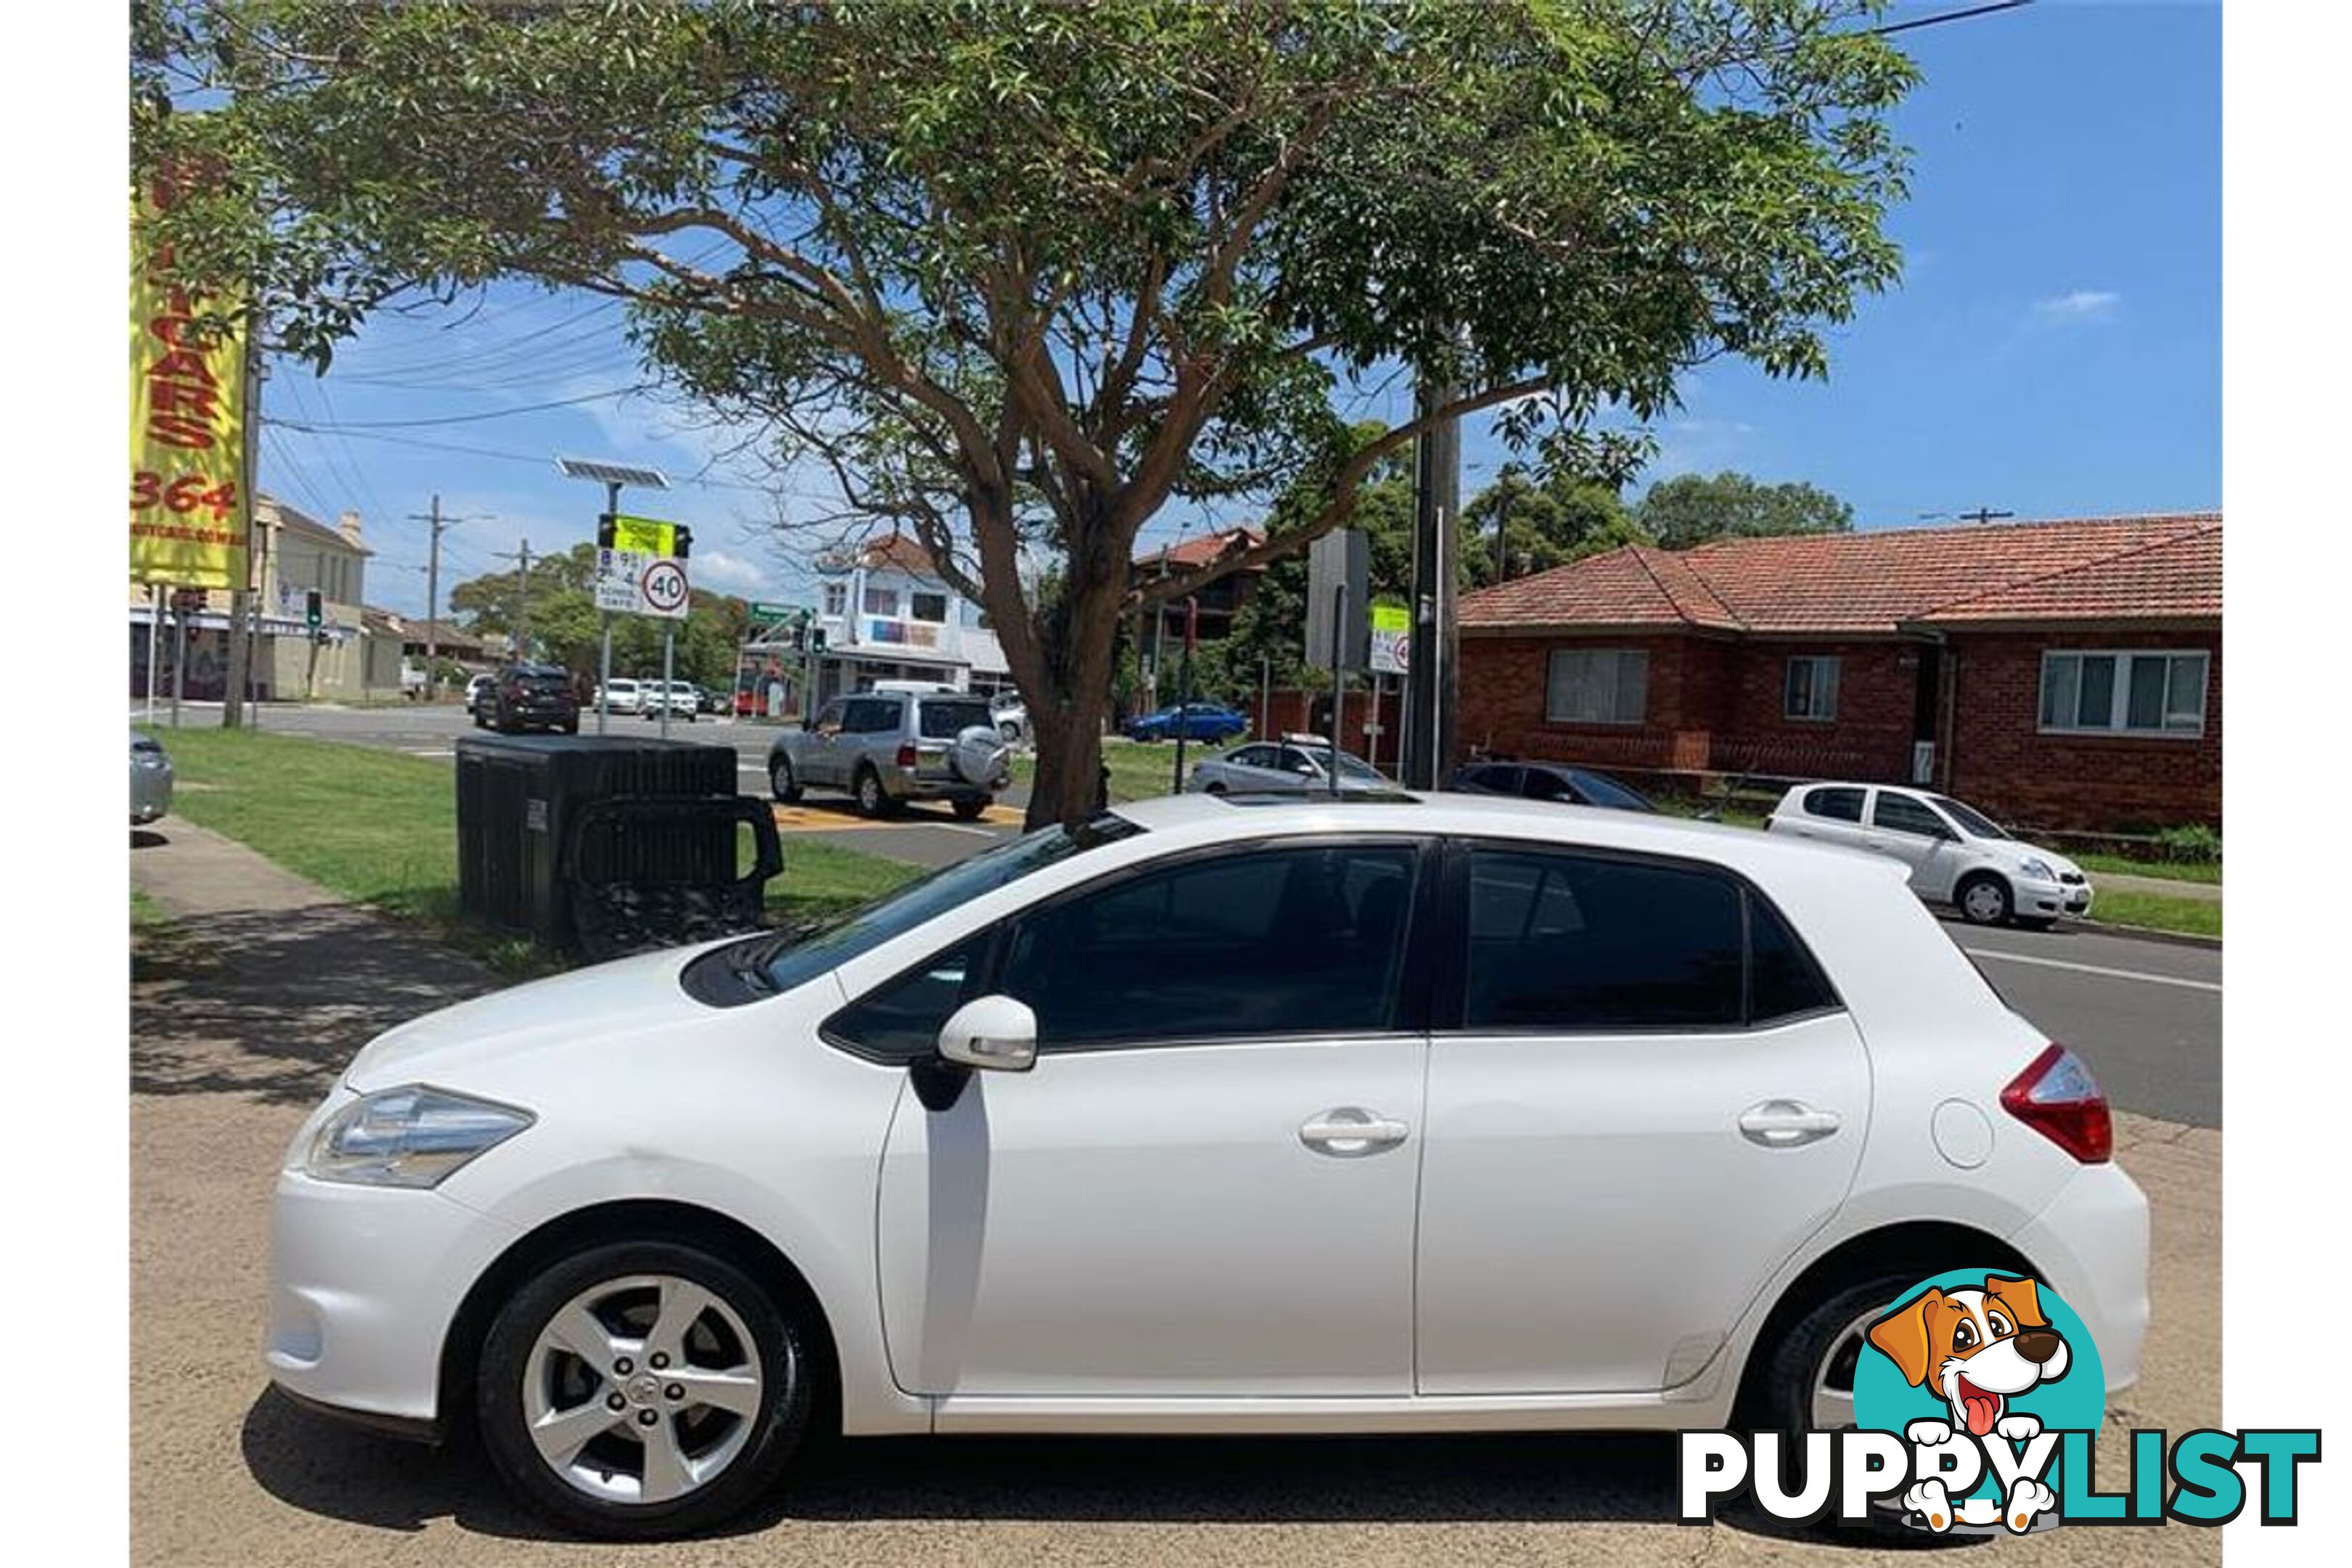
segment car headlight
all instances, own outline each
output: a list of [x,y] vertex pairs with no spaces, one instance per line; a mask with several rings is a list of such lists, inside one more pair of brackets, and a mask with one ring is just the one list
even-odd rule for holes
[[2037,857],[2029,857],[2022,861],[2021,868],[2024,875],[2036,879],[2045,881],[2054,881],[2058,879],[2055,871],[2046,860]]
[[532,1124],[535,1118],[526,1110],[418,1085],[407,1085],[367,1095],[331,1117],[313,1138],[303,1165],[308,1175],[326,1181],[406,1188],[431,1188],[468,1162]]

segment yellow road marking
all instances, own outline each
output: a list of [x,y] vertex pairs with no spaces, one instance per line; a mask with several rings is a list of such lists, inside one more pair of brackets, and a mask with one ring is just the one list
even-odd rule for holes
[[[850,830],[926,825],[965,826],[946,805],[930,803],[915,803],[896,817],[870,818],[861,815],[852,802],[772,803],[772,810],[781,832]],[[1023,811],[992,804],[978,821],[982,824],[1018,826],[1025,819]]]

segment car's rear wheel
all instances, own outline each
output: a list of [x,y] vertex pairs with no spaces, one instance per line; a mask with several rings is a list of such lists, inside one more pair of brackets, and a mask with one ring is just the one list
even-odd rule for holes
[[[1792,1435],[1811,1430],[1839,1431],[1856,1427],[1853,1389],[1869,1328],[1916,1279],[1878,1274],[1833,1289],[1797,1320],[1768,1352],[1753,1415],[1759,1427]],[[1902,1529],[1898,1510],[1878,1506],[1860,1528],[1870,1532]],[[1792,1445],[1801,1440],[1793,1435],[1786,1441]]]
[[855,799],[861,813],[870,817],[881,817],[887,812],[887,800],[878,774],[871,765],[862,765],[857,773],[854,785]]
[[803,789],[788,758],[780,754],[772,760],[770,771],[772,795],[777,801],[788,804],[797,803],[803,796]]
[[564,1525],[586,1534],[616,1539],[663,1538],[707,1528],[738,1511],[775,1483],[807,1426],[811,1398],[807,1332],[762,1288],[727,1259],[694,1247],[646,1239],[604,1244],[560,1260],[523,1284],[495,1317],[484,1341],[476,1403],[484,1446],[502,1478],[523,1500]]
[[976,822],[983,816],[988,803],[985,799],[972,798],[959,798],[950,803],[953,815],[961,821]]
[[2011,895],[2005,880],[1993,873],[1977,873],[1963,879],[1955,891],[1955,903],[1962,916],[1969,923],[1982,925],[2000,925],[2009,922],[2013,911]]

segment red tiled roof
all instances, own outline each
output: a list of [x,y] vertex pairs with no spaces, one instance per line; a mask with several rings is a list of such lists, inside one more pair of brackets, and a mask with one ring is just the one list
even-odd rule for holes
[[935,575],[936,568],[932,556],[916,539],[908,535],[894,533],[867,541],[850,552],[854,563],[867,569],[894,568],[919,575]]
[[2219,513],[2195,513],[1722,541],[1677,553],[1633,545],[1467,595],[1460,604],[1461,625],[1469,629],[1549,626],[1657,626],[1772,633],[1885,634],[1907,623],[2208,617],[2220,615]]
[[[1246,526],[1203,534],[1169,546],[1164,554],[1170,569],[1206,565],[1231,551],[1251,547],[1262,542],[1264,534]],[[1161,552],[1156,551],[1133,560],[1136,568],[1157,568],[1162,560]]]
[[2018,622],[2214,618],[2221,616],[2222,564],[2221,526],[2215,523],[2128,552],[1934,608],[1912,619],[1929,626]]

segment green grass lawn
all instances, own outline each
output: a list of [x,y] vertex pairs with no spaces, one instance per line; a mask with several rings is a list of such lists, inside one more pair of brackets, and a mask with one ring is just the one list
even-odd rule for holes
[[[1115,804],[1171,795],[1176,748],[1173,742],[1140,742],[1108,736],[1103,742],[1103,762],[1110,771],[1109,798]],[[1034,781],[1034,756],[1022,753],[1013,759],[1012,773],[1014,783],[1025,786]],[[1185,749],[1185,771],[1189,773],[1193,763],[1205,756],[1219,754],[1219,749],[1202,742],[1187,742]]]
[[2222,906],[2219,900],[2175,897],[2123,890],[2095,889],[2092,918],[2097,923],[2126,926],[2219,938],[2221,934]]
[[[341,897],[417,923],[511,973],[547,968],[527,944],[481,927],[459,915],[457,907],[454,781],[450,764],[330,742],[248,731],[183,730],[163,736],[176,766],[173,814],[239,841]],[[768,884],[766,903],[781,921],[793,923],[820,919],[873,898],[915,875],[917,868],[877,857],[787,837],[784,876]]]
[[2217,861],[2148,861],[2113,854],[2088,852],[2068,856],[2087,872],[2120,874],[2214,885],[2221,882],[2221,864]]

